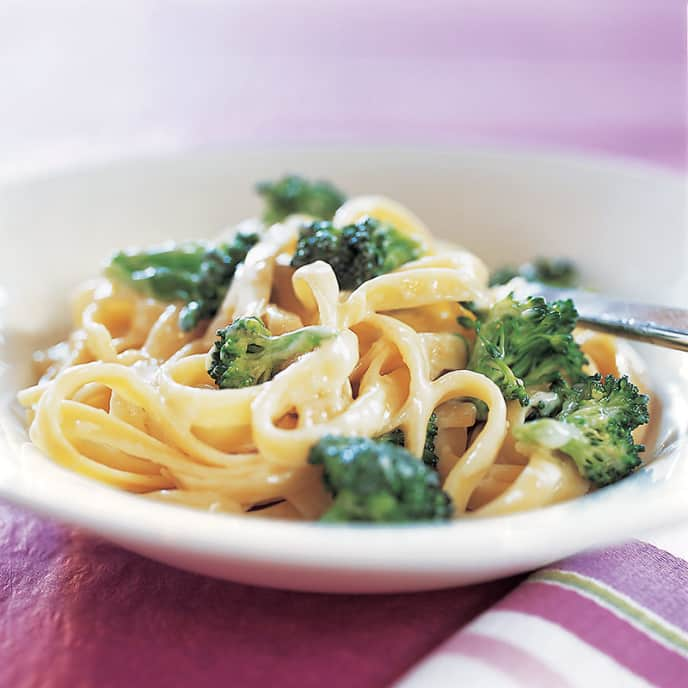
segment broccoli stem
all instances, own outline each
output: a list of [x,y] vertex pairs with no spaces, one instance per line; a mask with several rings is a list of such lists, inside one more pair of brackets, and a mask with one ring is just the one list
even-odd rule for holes
[[219,388],[238,388],[256,385],[267,382],[299,356],[313,350],[326,340],[335,336],[336,332],[328,328],[320,326],[309,326],[274,337],[259,317],[248,317],[239,319],[217,332],[217,339],[209,353],[208,364],[208,372]]

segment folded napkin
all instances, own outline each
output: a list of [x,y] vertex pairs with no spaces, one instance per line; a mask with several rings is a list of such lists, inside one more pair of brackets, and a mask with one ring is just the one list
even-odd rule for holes
[[503,599],[451,637],[396,685],[400,688],[473,686],[542,688],[663,686],[674,687],[688,685],[688,564],[649,544],[634,542],[605,550],[578,555],[536,572]]

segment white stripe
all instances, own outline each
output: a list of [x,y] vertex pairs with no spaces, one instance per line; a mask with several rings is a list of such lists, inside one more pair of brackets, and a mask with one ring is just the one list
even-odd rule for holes
[[605,686],[605,688],[647,688],[650,684],[618,663],[607,655],[583,641],[559,625],[535,616],[513,611],[495,610],[483,614],[465,628],[508,643],[536,657],[555,672],[560,674],[573,686],[584,688],[592,686]]
[[510,679],[506,675],[491,668],[480,661],[457,654],[439,652],[431,656],[413,669],[394,684],[395,688],[456,688],[462,686],[473,688],[523,688],[520,684]]

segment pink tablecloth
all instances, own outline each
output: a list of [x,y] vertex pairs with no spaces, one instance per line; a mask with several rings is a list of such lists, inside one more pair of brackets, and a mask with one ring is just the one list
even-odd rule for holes
[[[29,0],[0,6],[0,176],[15,176],[48,168],[145,152],[168,152],[198,145],[280,142],[489,143],[559,147],[632,156],[678,168],[685,163],[685,5],[677,1],[478,1],[425,0],[421,2],[229,2],[45,3]],[[0,509],[0,685],[13,687],[144,686],[375,686],[390,682],[509,590],[517,580],[420,595],[364,597],[310,595],[272,591],[210,580],[154,563],[66,527],[3,505]]]

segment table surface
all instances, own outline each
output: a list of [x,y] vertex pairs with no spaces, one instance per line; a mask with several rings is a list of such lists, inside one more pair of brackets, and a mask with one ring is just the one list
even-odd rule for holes
[[[638,158],[678,170],[685,167],[685,5],[671,0],[649,2],[562,0],[464,0],[382,1],[203,2],[142,0],[138,3],[27,0],[0,4],[0,180],[133,155],[179,152],[190,147],[282,143],[489,144],[577,150]],[[0,684],[4,686],[177,685],[188,680],[200,688],[231,677],[234,685],[267,685],[279,673],[281,686],[349,685],[353,674],[360,686],[387,684],[448,635],[514,586],[518,579],[421,595],[363,597],[306,595],[258,589],[211,580],[154,563],[71,529],[0,503]],[[688,529],[650,535],[659,546],[688,558]]]

